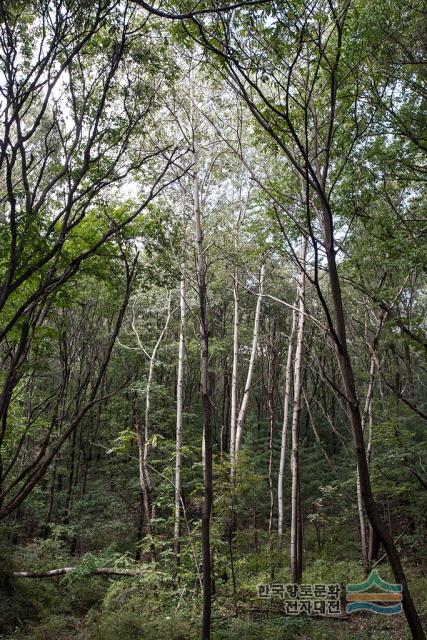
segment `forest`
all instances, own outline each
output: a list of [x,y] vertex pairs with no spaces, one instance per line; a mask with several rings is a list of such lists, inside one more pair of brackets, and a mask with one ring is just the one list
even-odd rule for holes
[[0,639],[32,640],[425,640],[427,624],[427,8],[419,0],[0,0]]

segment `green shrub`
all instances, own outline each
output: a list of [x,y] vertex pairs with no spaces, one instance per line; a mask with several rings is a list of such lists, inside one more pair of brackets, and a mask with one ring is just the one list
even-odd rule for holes
[[342,560],[338,561],[328,561],[324,559],[317,559],[304,569],[302,583],[341,583],[345,584],[363,581],[365,577],[361,564],[354,561],[346,561]]
[[301,618],[291,618],[279,617],[270,620],[256,621],[235,620],[221,628],[214,630],[212,636],[213,640],[293,640],[300,636],[298,634],[306,629],[310,623],[307,619]]
[[142,640],[142,623],[141,616],[129,611],[118,611],[109,614],[105,613],[93,617],[89,624],[87,636],[88,640],[116,640],[118,637],[121,640]]
[[68,585],[63,588],[64,594],[64,598],[68,600],[71,611],[77,615],[81,615],[85,613],[95,606],[101,603],[108,588],[108,582],[104,577],[94,576],[86,576]]
[[88,640],[130,640],[190,640],[194,637],[190,625],[184,620],[177,616],[170,617],[166,616],[154,619],[147,619],[142,612],[126,611],[117,611],[110,613],[103,612],[92,615],[85,636]]
[[52,615],[49,619],[44,621],[32,628],[27,637],[32,640],[59,640],[63,638],[65,640],[72,637],[75,637],[74,632],[78,622],[76,619],[66,616]]
[[31,597],[31,591],[25,585],[21,585],[13,579],[13,565],[10,554],[4,547],[0,547],[0,634],[7,634],[12,633],[21,622],[28,616],[32,617],[36,615],[36,608]]

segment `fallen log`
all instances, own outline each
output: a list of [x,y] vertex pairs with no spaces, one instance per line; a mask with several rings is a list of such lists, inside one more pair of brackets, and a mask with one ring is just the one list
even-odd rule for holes
[[[77,567],[64,567],[45,571],[19,571],[13,572],[13,577],[28,578],[48,578],[68,574],[74,571]],[[99,567],[90,571],[90,573],[98,575],[136,576],[140,576],[144,575],[144,572],[138,569],[117,568],[105,567]]]

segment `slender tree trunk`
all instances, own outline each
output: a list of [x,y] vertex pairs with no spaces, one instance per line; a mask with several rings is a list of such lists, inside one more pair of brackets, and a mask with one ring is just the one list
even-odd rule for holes
[[185,280],[184,265],[182,265],[182,273],[180,287],[180,324],[177,377],[176,392],[177,401],[176,416],[176,446],[175,469],[175,511],[174,534],[174,548],[176,569],[179,569],[180,559],[180,539],[181,529],[180,525],[181,507],[181,472],[182,458],[181,454],[182,442],[183,393],[184,365],[184,357],[185,315],[186,308],[185,303]]
[[[368,557],[369,569],[371,569],[374,562],[378,560],[379,551],[380,545],[379,537],[375,534],[370,522],[368,528]],[[366,452],[367,462],[369,467],[371,463],[372,449],[372,403],[370,403],[368,411],[368,426],[369,424],[368,440]]]
[[193,171],[192,176],[193,198],[193,209],[196,237],[196,262],[199,309],[200,378],[200,386],[203,434],[202,439],[202,453],[204,492],[201,523],[203,603],[201,636],[202,640],[210,640],[211,632],[212,583],[212,563],[210,541],[210,525],[213,497],[212,457],[212,432],[210,386],[209,375],[209,338],[207,314],[207,296],[206,273],[207,269],[205,253],[200,196],[200,189],[198,167],[197,137],[199,124],[194,102],[194,80],[192,72],[190,78],[191,110],[191,122],[193,142]]
[[308,416],[308,420],[312,429],[315,439],[317,444],[321,450],[326,461],[329,467],[332,468],[332,462],[325,448],[322,443],[319,433],[316,427],[315,421],[311,411],[310,405],[310,401],[306,394],[306,393],[303,387],[302,392]]
[[301,502],[301,480],[299,476],[298,481],[298,503],[297,526],[297,562],[299,569],[299,575],[300,581],[302,577],[303,555],[303,522]]
[[[219,437],[220,453],[220,459],[222,465],[224,450],[229,450],[230,420],[230,378],[228,370],[228,359],[226,355],[222,358],[222,371],[223,375],[222,386],[221,420],[221,424]],[[226,330],[223,334],[226,335]]]
[[[49,494],[48,506],[44,530],[44,537],[47,538],[49,533],[49,525],[51,521],[55,499],[55,486],[60,475],[58,469],[61,453],[59,453],[54,457],[53,466],[52,477]],[[65,412],[66,400],[66,385],[64,385],[61,395],[59,406],[59,414],[63,416]],[[58,435],[61,435],[63,424],[62,418],[58,423]],[[68,373],[63,374],[64,380],[68,378]]]
[[[146,466],[144,458],[145,449],[144,434],[142,427],[138,399],[136,392],[134,396],[133,406],[135,429],[137,442],[138,452],[139,472],[140,488],[143,498],[145,525],[146,532],[151,536],[152,535],[151,516],[152,511],[151,506],[151,495],[146,476]],[[154,558],[154,550],[153,552],[153,560]]]
[[236,448],[236,440],[237,396],[238,374],[238,362],[239,340],[239,299],[238,294],[237,271],[236,269],[235,276],[235,280],[233,288],[234,307],[233,326],[233,353],[232,374],[230,396],[231,394],[230,402],[231,406],[230,411],[230,452],[231,474],[232,479],[234,478],[236,459],[235,460]]
[[[232,549],[234,533],[237,527],[237,516],[235,506],[235,487],[236,455],[236,439],[237,419],[238,397],[238,363],[239,341],[239,301],[238,278],[238,272],[235,268],[234,277],[233,294],[234,304],[233,327],[233,355],[230,397],[230,476],[231,500],[229,521],[228,526],[229,530],[230,550],[232,554]],[[233,576],[235,580],[234,571],[233,566]]]
[[[150,429],[150,419],[151,391],[157,355],[160,346],[169,325],[171,314],[171,296],[169,292],[168,299],[168,305],[166,318],[157,340],[149,357],[149,367],[146,385],[145,397],[144,425],[142,430],[138,403],[136,399],[134,406],[135,412],[135,424],[138,452],[140,476],[140,486],[144,496],[144,506],[146,526],[147,531],[151,537],[154,533],[154,528],[152,522],[156,516],[155,502],[153,496],[153,488],[148,464]],[[152,554],[154,561],[156,557],[153,545],[152,550]]]
[[49,491],[47,505],[47,510],[44,527],[43,528],[43,538],[47,538],[49,534],[49,526],[51,521],[53,509],[55,494],[55,487],[57,476],[57,471],[58,461],[56,456],[55,458],[52,470],[52,476]]
[[298,450],[299,424],[301,405],[302,373],[305,308],[305,261],[307,242],[305,237],[302,242],[299,259],[301,265],[298,286],[298,324],[296,342],[294,377],[293,411],[292,420],[292,442],[291,465],[291,528],[290,553],[292,582],[297,583],[301,581],[302,569],[300,561],[301,553],[299,506],[299,495],[300,491]]
[[265,268],[264,259],[260,271],[260,276],[258,296],[256,306],[254,322],[252,346],[245,387],[236,424],[235,452],[234,459],[237,464],[237,458],[240,447],[244,421],[248,405],[254,367],[255,362],[259,336],[259,329],[262,299],[264,290]]
[[278,523],[277,546],[279,550],[282,548],[283,542],[284,509],[284,477],[286,457],[287,440],[289,408],[289,404],[291,387],[291,378],[293,355],[293,344],[296,330],[297,318],[297,312],[295,308],[292,313],[292,323],[288,343],[288,348],[285,374],[283,416],[283,424],[282,429],[278,481],[277,496],[278,494]]
[[406,578],[396,546],[385,525],[379,513],[378,507],[374,499],[371,486],[370,475],[365,446],[362,421],[352,365],[348,350],[345,319],[340,282],[336,261],[336,252],[334,244],[332,214],[328,205],[324,201],[322,221],[324,241],[328,267],[330,287],[335,317],[334,337],[339,367],[345,391],[356,453],[360,488],[366,512],[373,530],[383,545],[390,563],[396,582],[402,585],[403,607],[414,640],[425,640],[425,635],[419,617],[412,600]]
[[202,406],[203,438],[203,447],[204,498],[202,513],[202,558],[203,592],[202,632],[202,640],[210,640],[211,619],[212,582],[210,536],[210,522],[212,507],[212,442],[208,360],[209,354],[207,312],[206,267],[203,231],[201,217],[199,186],[197,171],[197,155],[195,151],[195,171],[193,179],[193,187],[194,209],[197,245],[197,268],[199,303],[199,337],[201,358],[200,367],[200,383]]
[[[369,557],[368,541],[367,541],[365,516],[362,497],[359,474],[357,469],[357,500],[361,545],[362,557],[366,572],[368,575],[371,563]],[[370,362],[369,381],[362,419],[362,426],[363,432],[365,432],[366,422],[371,412],[371,405],[373,392],[373,388],[375,365],[375,359],[372,355]]]
[[[144,450],[142,458],[144,467],[144,473],[149,496],[150,496],[150,507],[151,511],[148,516],[150,520],[155,520],[156,514],[155,501],[153,495],[153,488],[150,471],[147,464],[148,460],[150,444],[149,437],[150,439],[150,415],[151,393],[151,388],[154,369],[155,356],[153,350],[149,363],[149,372],[147,380],[145,396],[144,425],[144,436],[143,440]],[[151,533],[153,533],[153,528],[151,525]]]
[[270,547],[273,543],[272,539],[273,525],[274,503],[273,478],[273,452],[274,430],[274,397],[275,365],[274,338],[274,319],[271,325],[269,339],[269,349],[267,383],[267,415],[268,437],[268,479],[270,506],[269,515],[269,527]]
[[142,491],[140,488],[139,497],[139,502],[137,516],[137,538],[135,552],[135,559],[138,563],[141,559],[141,543],[143,538],[144,520],[144,496]]
[[67,491],[64,512],[62,520],[63,524],[69,524],[74,482],[75,466],[76,443],[77,439],[77,434],[78,428],[73,433],[71,440],[71,448],[70,465],[69,470]]

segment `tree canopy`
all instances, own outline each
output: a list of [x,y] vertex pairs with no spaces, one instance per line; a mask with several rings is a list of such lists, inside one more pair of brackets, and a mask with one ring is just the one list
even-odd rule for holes
[[[2,0],[0,6],[0,634],[6,638],[140,638],[191,639],[278,638],[424,639],[427,497],[426,152],[427,144],[425,10],[422,2],[361,0],[218,1],[145,3],[141,0]],[[401,585],[401,615],[379,616],[352,612],[347,585],[362,583],[376,569],[384,581]],[[335,600],[300,596],[315,585],[338,589]]]

